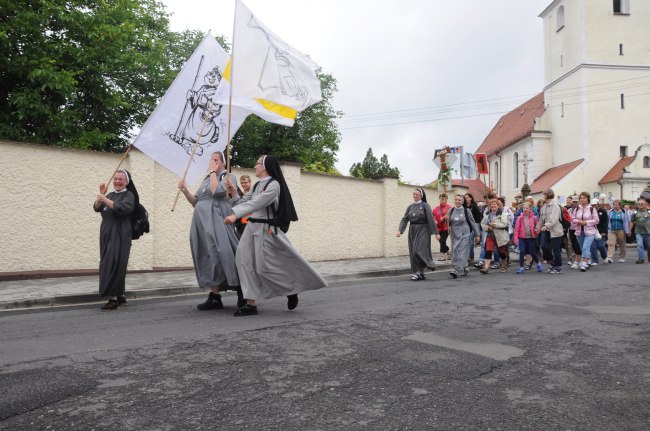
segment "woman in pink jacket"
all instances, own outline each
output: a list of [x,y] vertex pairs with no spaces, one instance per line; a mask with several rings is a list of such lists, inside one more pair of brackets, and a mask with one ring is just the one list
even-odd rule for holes
[[585,272],[588,268],[591,255],[590,248],[597,232],[597,226],[599,222],[598,212],[589,204],[590,200],[590,194],[586,192],[582,192],[579,196],[579,205],[575,210],[572,217],[571,225],[571,229],[575,229],[575,233],[582,252],[582,261],[579,266],[580,271]]
[[538,273],[543,271],[543,267],[536,254],[537,245],[536,242],[537,233],[535,229],[538,219],[533,212],[529,202],[523,202],[523,213],[518,217],[514,230],[514,243],[518,246],[520,254],[519,259],[520,267],[517,271],[517,274],[523,274],[525,271],[524,267],[525,255],[530,254],[532,261],[536,263]]

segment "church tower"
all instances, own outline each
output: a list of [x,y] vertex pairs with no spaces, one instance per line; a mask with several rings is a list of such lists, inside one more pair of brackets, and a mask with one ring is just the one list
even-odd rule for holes
[[650,139],[650,0],[554,0],[540,15],[544,22],[545,68],[544,102],[546,110],[538,122],[551,132],[551,165],[556,166],[585,159],[572,174],[571,183],[582,185],[584,191],[592,192],[599,190],[598,182],[621,157],[633,155],[634,151]]

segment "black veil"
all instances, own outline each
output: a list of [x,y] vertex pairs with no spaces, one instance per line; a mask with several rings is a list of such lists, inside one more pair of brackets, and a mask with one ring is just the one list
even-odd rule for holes
[[287,230],[291,221],[297,221],[298,217],[293,202],[291,194],[285,180],[279,164],[276,158],[269,155],[263,157],[264,167],[268,174],[279,183],[280,187],[279,204],[276,218],[280,227],[286,226]]

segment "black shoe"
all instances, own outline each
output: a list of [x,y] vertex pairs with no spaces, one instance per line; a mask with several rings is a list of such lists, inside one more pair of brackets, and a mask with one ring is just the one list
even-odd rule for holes
[[117,309],[119,305],[117,300],[111,299],[109,299],[107,303],[103,306],[101,308],[102,311],[115,310]]
[[240,308],[234,312],[234,316],[237,317],[252,315],[256,315],[257,313],[257,307],[253,305],[247,304],[245,306]]
[[118,306],[128,306],[128,304],[125,296],[118,296],[117,298]]
[[236,290],[237,296],[237,308],[241,308],[245,306],[247,302],[247,300],[243,297],[243,293],[240,286],[237,286],[235,290]]
[[288,300],[287,302],[287,306],[289,310],[293,310],[297,307],[298,303],[298,296],[297,294],[287,295]]
[[458,276],[458,274],[456,270],[452,270],[451,272],[450,270],[450,274],[452,278],[456,279]]
[[223,309],[223,304],[221,300],[221,295],[217,294],[213,292],[210,292],[208,298],[204,303],[197,305],[197,308],[202,311],[206,310],[217,309]]

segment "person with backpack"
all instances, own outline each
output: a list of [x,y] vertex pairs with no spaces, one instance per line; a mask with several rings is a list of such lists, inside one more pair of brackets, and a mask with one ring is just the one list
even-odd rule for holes
[[236,193],[236,177],[225,170],[225,160],[222,152],[216,151],[211,156],[208,173],[200,185],[195,194],[190,193],[183,181],[179,182],[179,187],[188,201],[194,208],[190,231],[190,246],[197,280],[199,287],[205,290],[209,290],[208,298],[196,307],[201,311],[224,308],[220,293],[221,290],[236,290],[238,297],[238,306],[245,305],[245,300],[241,293],[240,282],[235,261],[235,255],[239,241],[234,228],[223,223],[223,218],[232,212],[232,204],[238,197]]
[[252,212],[237,249],[236,264],[239,272],[243,294],[248,301],[234,312],[235,317],[258,315],[257,300],[281,296],[288,296],[287,306],[290,311],[298,306],[298,293],[328,286],[326,281],[297,251],[286,236],[291,221],[297,221],[298,219],[291,195],[278,162],[272,155],[260,156],[255,166],[255,174],[259,179],[252,192],[243,196],[232,209],[232,213],[224,218],[225,224],[234,224],[237,219]]
[[462,195],[456,195],[454,199],[454,205],[448,211],[447,217],[451,243],[452,269],[450,273],[451,277],[455,279],[460,275],[464,276],[468,276],[468,262],[469,248],[474,246],[474,238],[472,234],[479,231],[478,226],[474,220],[472,212],[465,206],[463,206],[464,198]]
[[428,267],[431,271],[436,269],[431,252],[431,236],[435,234],[437,239],[440,238],[431,208],[427,202],[425,191],[421,188],[416,188],[412,194],[414,203],[408,206],[404,215],[400,222],[398,230],[394,235],[399,238],[404,232],[409,224],[408,244],[410,262],[412,275],[411,276],[411,281],[425,280],[424,269]]
[[621,201],[617,199],[612,202],[612,208],[608,212],[608,235],[607,239],[608,251],[606,262],[613,263],[613,257],[617,243],[619,247],[619,262],[624,263],[626,256],[626,238],[631,237],[631,222],[629,213],[621,207]]
[[599,200],[596,198],[591,199],[591,205],[596,209],[599,218],[599,222],[597,226],[597,232],[591,246],[591,266],[598,265],[599,261],[598,257],[599,253],[604,262],[607,263],[608,250],[607,249],[606,243],[609,221],[607,211],[599,204]]
[[132,232],[131,217],[136,207],[139,203],[139,196],[130,174],[126,169],[120,169],[113,176],[114,191],[106,194],[107,188],[103,182],[99,186],[99,193],[93,206],[95,211],[101,213],[102,221],[100,227],[99,293],[102,298],[108,298],[108,302],[100,308],[104,311],[115,310],[119,307],[127,305],[125,294],[125,279],[132,241]]
[[540,216],[536,228],[538,234],[540,238],[540,245],[545,259],[551,262],[551,266],[549,270],[550,274],[562,274],[562,262],[561,247],[564,230],[561,222],[562,218],[562,208],[556,201],[554,192],[551,188],[544,192],[544,203],[540,209]]
[[580,271],[584,272],[588,269],[591,256],[591,246],[597,232],[597,228],[599,221],[598,213],[590,204],[590,194],[587,192],[582,192],[579,196],[579,205],[573,215],[571,223],[574,228],[579,245],[580,243],[582,260],[579,265]]

